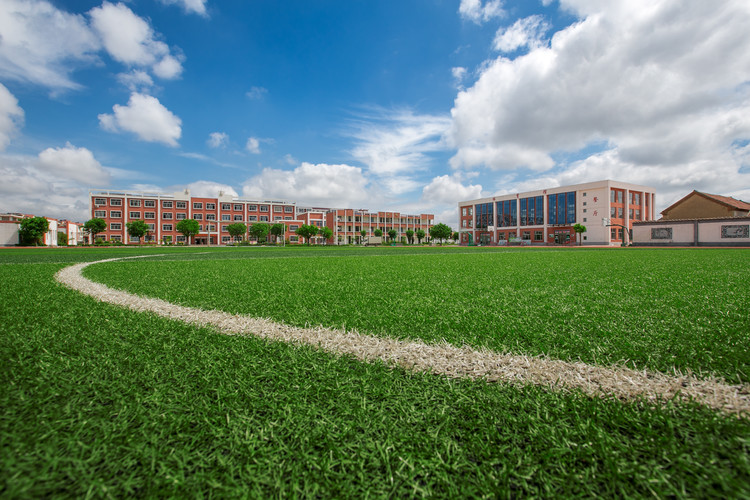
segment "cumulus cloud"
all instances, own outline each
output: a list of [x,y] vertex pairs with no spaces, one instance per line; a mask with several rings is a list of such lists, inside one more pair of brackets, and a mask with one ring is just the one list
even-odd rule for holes
[[126,87],[132,92],[139,92],[150,89],[154,84],[153,80],[149,74],[142,70],[133,70],[127,73],[122,73],[117,76],[118,81]]
[[93,153],[85,148],[78,148],[67,142],[64,148],[48,148],[40,153],[38,165],[41,170],[62,179],[67,179],[89,185],[105,185],[110,183],[110,175],[94,157]]
[[535,15],[526,18],[517,20],[514,24],[506,28],[502,28],[497,31],[493,45],[496,50],[509,53],[524,47],[532,48],[537,48],[543,45],[542,41],[545,33],[552,27],[544,20],[542,16]]
[[259,146],[260,143],[258,139],[254,137],[249,137],[246,143],[246,148],[250,153],[255,154],[260,154],[261,152]]
[[204,17],[207,16],[206,5],[207,0],[160,0],[160,2],[166,5],[179,4],[187,13],[194,13]]
[[478,184],[474,185],[465,185],[462,181],[462,176],[458,173],[451,175],[444,175],[435,177],[428,185],[424,186],[422,193],[422,200],[432,204],[442,205],[447,204],[455,207],[459,201],[475,199],[480,198],[482,193],[482,186]]
[[229,140],[228,134],[221,132],[214,132],[209,134],[209,139],[206,141],[210,148],[215,148],[224,147],[228,144]]
[[259,100],[263,99],[268,92],[268,90],[263,87],[253,86],[246,94],[247,97],[252,100]]
[[23,109],[19,106],[16,97],[0,82],[0,151],[3,151],[9,144],[12,136],[21,125],[23,121],[24,115]]
[[476,24],[480,24],[494,18],[502,17],[506,14],[501,0],[488,0],[484,2],[481,0],[461,0],[459,8],[459,14],[464,18],[470,20]]
[[160,103],[155,97],[137,93],[132,93],[127,106],[113,105],[114,114],[99,114],[100,126],[105,130],[115,132],[123,130],[134,133],[143,141],[152,142],[160,142],[174,147],[178,146],[178,140],[181,136],[181,120]]
[[102,48],[99,39],[90,31],[84,16],[65,13],[46,1],[4,0],[0,4],[0,77],[12,80],[31,83],[57,89],[76,89],[81,87],[71,79],[70,74],[78,67],[96,62],[96,53]]
[[361,207],[368,199],[368,193],[366,189],[368,182],[360,168],[347,165],[313,164],[304,162],[294,170],[285,170],[266,168],[258,175],[247,180],[243,185],[243,196],[253,199],[280,199],[297,201],[299,204],[330,207]]
[[199,181],[193,182],[187,185],[187,188],[193,197],[217,197],[221,194],[235,197],[239,197],[237,193],[231,186],[210,181],[200,180]]
[[151,67],[154,73],[161,78],[169,79],[178,77],[182,71],[181,63],[175,55],[171,54],[168,45],[162,41],[147,22],[138,16],[123,3],[113,4],[105,1],[100,7],[96,7],[89,11],[92,26],[99,36],[105,48],[112,58],[126,65],[142,67]]
[[[501,56],[482,65],[477,83],[457,95],[452,112],[453,123],[450,138],[457,151],[450,164],[455,168],[484,167],[513,170],[523,167],[545,172],[556,165],[552,155],[561,151],[578,152],[593,144],[603,144],[611,152],[608,160],[641,172],[677,172],[683,179],[727,161],[734,180],[740,170],[735,149],[750,138],[750,52],[745,37],[750,20],[750,4],[743,0],[714,2],[665,0],[655,1],[612,0],[604,3],[585,0],[560,0],[561,8],[575,15],[579,21],[554,34],[549,44],[535,44],[527,29],[503,31],[498,42],[501,51],[526,44],[531,50],[513,59]],[[598,155],[589,163],[603,168]],[[618,171],[614,177],[622,180],[625,171]],[[605,178],[600,172],[587,180]]]

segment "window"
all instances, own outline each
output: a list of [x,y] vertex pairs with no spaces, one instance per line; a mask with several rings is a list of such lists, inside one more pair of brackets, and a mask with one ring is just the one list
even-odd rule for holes
[[610,216],[611,218],[615,218],[616,216],[616,209],[615,207],[611,207],[610,212]]
[[129,214],[129,218],[132,219],[140,219],[141,213],[142,212],[136,211],[130,211]]
[[467,227],[467,221],[465,220],[460,221],[462,222],[462,227],[465,228]]
[[202,210],[203,206],[202,202],[194,202],[193,205],[193,209],[196,210]]
[[274,216],[274,221],[281,220],[284,218],[281,216]]
[[141,200],[137,199],[130,199],[129,202],[129,206],[132,207],[140,207],[141,205]]
[[290,225],[289,228],[289,230],[293,232],[300,228],[299,227],[298,225]]
[[162,214],[162,218],[166,220],[170,220],[173,219],[173,213],[171,212],[163,212]]
[[257,221],[257,216],[253,215],[252,216],[248,216],[248,220],[249,222],[253,222]]
[[464,207],[462,209],[462,216],[467,216],[467,209],[468,208]]
[[236,211],[242,211],[243,209],[243,205],[241,204],[234,204],[233,206],[233,210]]
[[177,235],[176,240],[178,242],[186,242],[186,237],[183,235]]
[[203,220],[203,214],[197,213],[199,214],[194,214],[193,217],[196,220]]
[[543,231],[539,231],[539,230],[534,232],[534,241],[543,241]]
[[257,211],[257,205],[248,205],[248,211]]
[[282,207],[277,205],[273,207],[273,211],[276,213],[278,213],[282,212]]
[[215,231],[216,229],[216,225],[212,224],[207,224],[207,230],[210,231]]
[[288,217],[284,217],[284,220],[293,220],[293,217],[289,216]]
[[120,223],[110,223],[110,230],[121,230],[122,228],[122,224]]
[[284,208],[284,212],[287,213],[293,213],[294,209],[294,207],[292,206],[285,206]]
[[222,243],[226,243],[230,241],[231,237],[229,236],[222,236]]
[[222,214],[221,219],[223,221],[230,221],[231,219],[231,215],[229,214]]
[[147,219],[154,219],[155,217],[155,212],[144,212],[144,218]]
[[635,220],[641,220],[641,211],[640,209],[636,209],[635,212]]
[[112,199],[110,199],[110,206],[122,206],[122,199],[116,198]]
[[206,214],[206,220],[212,221],[216,220],[216,215],[214,214]]
[[203,224],[199,224],[199,231],[202,232],[204,228]]
[[624,208],[620,207],[618,209],[618,218],[623,218],[623,209]]
[[269,220],[268,217],[269,216],[260,216],[260,221],[263,221],[267,222]]
[[206,203],[206,210],[215,210],[216,208],[216,204],[214,203]]
[[95,198],[94,200],[94,204],[98,206],[101,205],[106,205],[106,199],[104,198]]
[[587,213],[587,209],[583,209],[583,212],[584,214]]
[[615,203],[616,201],[616,192],[615,190],[611,190],[610,193],[610,201],[611,203]]
[[586,206],[587,204],[587,202],[583,202],[583,206]]
[[224,232],[228,232],[228,225],[222,225],[221,227],[221,231]]
[[298,242],[298,236],[294,235],[292,235],[289,237],[289,241],[292,242]]
[[121,218],[122,216],[122,212],[120,211],[110,211],[110,218]]
[[531,240],[530,231],[523,231],[522,234],[522,239],[525,240]]
[[617,235],[616,228],[611,228],[611,240],[615,240],[617,239]]
[[177,213],[176,216],[176,220],[185,220],[187,214],[185,213]]
[[162,230],[165,231],[172,231],[173,225],[171,224],[163,224],[162,226]]
[[156,207],[156,203],[155,200],[145,200],[144,203],[144,207],[149,208],[154,208]]
[[135,236],[130,236],[129,240],[131,241],[129,242],[140,242],[140,238]]
[[227,203],[222,203],[221,206],[221,210],[223,210],[227,211],[231,210],[231,204]]
[[179,209],[187,209],[187,202],[185,201],[177,201],[176,204],[176,208]]
[[469,207],[468,210],[468,214],[469,216],[473,216],[473,207]]
[[632,220],[634,216],[634,209],[630,208],[632,209],[629,209],[629,219],[631,219]]
[[267,205],[261,205],[260,207],[260,211],[263,212],[269,212],[269,206]]
[[162,208],[173,208],[173,202],[171,201],[163,201],[162,204]]
[[587,193],[585,192],[583,192],[582,196],[585,197],[587,196]]
[[243,219],[243,216],[241,215],[234,215],[233,218],[234,221],[240,221],[240,223]]
[[587,222],[587,218],[584,217],[583,220],[583,222]]
[[623,203],[623,191],[618,190],[617,193],[617,203]]
[[146,224],[151,232],[155,231],[155,224],[151,223]]
[[122,237],[119,235],[112,235],[110,239],[112,241],[121,241]]
[[98,210],[94,211],[94,217],[97,218],[102,218],[106,217],[106,211],[104,210]]

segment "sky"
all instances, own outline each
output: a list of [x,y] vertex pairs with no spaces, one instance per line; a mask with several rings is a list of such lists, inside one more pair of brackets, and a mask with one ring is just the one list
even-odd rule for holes
[[189,189],[194,196],[216,196],[219,191],[248,199],[286,200],[308,205],[436,214],[435,220],[457,227],[457,202],[482,197],[608,179],[652,186],[657,192],[657,211],[695,190],[750,200],[750,3],[746,0],[323,0],[129,0],[0,0],[0,212],[21,212],[80,221],[88,220],[88,191],[94,189],[172,192]]

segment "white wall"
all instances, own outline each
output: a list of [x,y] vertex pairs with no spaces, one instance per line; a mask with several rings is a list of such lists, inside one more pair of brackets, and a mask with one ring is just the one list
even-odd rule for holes
[[19,224],[14,222],[0,222],[0,246],[16,246],[19,242],[19,233],[18,235]]

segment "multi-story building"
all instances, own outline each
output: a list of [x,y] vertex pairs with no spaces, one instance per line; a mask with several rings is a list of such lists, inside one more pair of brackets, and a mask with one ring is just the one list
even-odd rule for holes
[[557,244],[575,244],[576,234],[573,226],[578,223],[586,226],[587,231],[581,235],[581,243],[585,245],[615,245],[629,243],[633,221],[654,220],[655,193],[653,188],[609,180],[566,186],[458,202],[460,243],[501,244],[516,241],[534,245]]
[[[0,246],[9,246],[18,245],[20,241],[19,230],[21,221],[26,218],[36,217],[30,214],[14,213],[7,213],[5,214],[0,214]],[[49,222],[49,230],[42,236],[41,244],[48,246],[58,246],[57,231],[58,233],[58,220],[54,218],[44,217]]]
[[190,243],[195,244],[228,244],[232,239],[226,227],[234,222],[243,222],[249,227],[258,222],[272,224],[282,222],[285,226],[285,238],[291,243],[298,243],[299,239],[295,232],[302,224],[331,227],[334,235],[327,243],[336,244],[356,243],[360,230],[367,230],[370,235],[377,227],[386,233],[388,229],[395,228],[401,236],[408,229],[422,229],[427,233],[432,226],[434,217],[430,214],[410,215],[393,212],[370,212],[366,210],[338,209],[318,207],[297,207],[296,202],[245,200],[221,194],[216,198],[192,197],[188,190],[180,193],[168,194],[103,190],[90,192],[90,212],[92,217],[104,219],[107,229],[96,237],[110,241],[131,242],[126,226],[130,221],[143,220],[149,225],[150,232],[144,239],[148,242],[169,243],[186,242],[186,237],[176,230],[177,222],[186,219],[195,219],[199,224],[200,231]]

